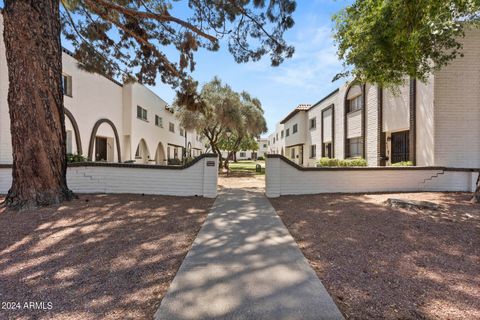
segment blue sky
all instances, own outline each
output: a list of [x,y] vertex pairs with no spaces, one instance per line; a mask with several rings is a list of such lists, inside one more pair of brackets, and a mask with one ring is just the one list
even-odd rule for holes
[[[332,15],[353,1],[351,0],[297,0],[297,9],[294,14],[295,26],[286,33],[285,38],[288,43],[295,46],[296,51],[293,57],[278,67],[271,67],[268,57],[258,62],[243,64],[236,63],[224,44],[218,52],[202,50],[196,54],[196,69],[192,75],[202,84],[211,80],[214,76],[218,76],[235,90],[240,91],[244,90],[259,98],[262,103],[267,121],[269,133],[273,131],[276,124],[294,108],[299,104],[306,103],[312,104],[316,102],[341,84],[341,82],[332,83],[333,77],[342,70],[341,63],[337,58],[332,36]],[[169,86],[158,81],[156,86],[149,88],[171,104],[176,94]],[[174,62],[178,54],[165,47],[165,52]],[[68,49],[70,44],[63,43]],[[0,0],[0,4],[3,8],[3,0]]]
[[[332,79],[341,69],[341,62],[337,59],[332,37],[332,27],[331,16],[351,1],[345,0],[297,0],[297,9],[294,15],[295,25],[286,35],[286,40],[295,46],[296,51],[294,56],[278,67],[271,67],[268,57],[259,62],[243,64],[237,64],[224,45],[218,52],[200,51],[196,54],[196,69],[192,75],[202,84],[210,80],[216,75],[233,87],[237,91],[245,90],[260,99],[265,111],[269,132],[273,131],[276,123],[280,121],[286,114],[299,104],[304,103],[312,104],[316,102],[341,84],[341,82],[332,83]],[[159,83],[151,89],[169,103],[173,101],[175,92],[165,84]]]

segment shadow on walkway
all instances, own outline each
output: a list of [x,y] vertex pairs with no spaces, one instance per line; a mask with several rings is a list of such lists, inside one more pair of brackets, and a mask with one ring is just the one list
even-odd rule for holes
[[215,203],[213,208],[192,247],[179,270],[169,290],[156,314],[155,319],[320,319],[342,319],[342,316],[269,202],[262,193],[242,190],[224,188]]

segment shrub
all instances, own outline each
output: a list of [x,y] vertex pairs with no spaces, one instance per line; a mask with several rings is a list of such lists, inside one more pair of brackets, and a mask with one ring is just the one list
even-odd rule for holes
[[261,156],[256,159],[259,161],[263,161],[266,159],[262,156]]
[[183,160],[183,164],[186,165],[188,164],[194,160],[194,157],[185,157]]
[[322,158],[318,161],[317,166],[320,167],[356,167],[367,166],[367,161],[364,159],[360,158],[346,159],[344,160],[332,158]]
[[66,154],[67,159],[67,163],[71,163],[86,162],[87,160],[86,158],[79,154],[73,154],[70,153]]
[[180,165],[182,164],[180,159],[176,158],[172,158],[174,159],[168,159],[168,165]]
[[400,166],[413,166],[413,163],[410,161],[402,161],[400,162],[399,162],[391,164],[391,166],[399,167]]

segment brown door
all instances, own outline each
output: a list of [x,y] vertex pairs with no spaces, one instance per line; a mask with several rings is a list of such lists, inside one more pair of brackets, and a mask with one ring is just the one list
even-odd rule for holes
[[96,137],[95,144],[95,161],[106,161],[107,159],[107,139],[105,138],[100,137]]
[[392,156],[391,163],[395,163],[409,160],[409,131],[404,131],[391,134],[391,142]]

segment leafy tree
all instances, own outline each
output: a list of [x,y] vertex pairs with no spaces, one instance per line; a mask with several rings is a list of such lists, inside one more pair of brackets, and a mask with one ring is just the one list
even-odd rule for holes
[[393,0],[358,0],[334,16],[335,26],[335,39],[338,45],[338,56],[344,61],[345,71],[335,77],[338,78],[351,75],[360,80],[366,82],[377,83],[386,87],[395,87],[402,84],[407,76],[425,81],[431,73],[443,67],[461,54],[462,45],[460,40],[464,35],[464,29],[470,24],[478,24],[480,13],[480,0],[455,0],[451,1],[437,0],[419,0],[415,1]]
[[[335,38],[338,45],[338,56],[344,61],[345,71],[335,78],[351,75],[364,82],[376,83],[386,87],[394,88],[403,83],[406,77],[415,78],[425,82],[429,75],[445,66],[455,58],[462,55],[462,48],[461,39],[464,35],[465,28],[476,27],[480,26],[480,0],[419,0],[415,1],[393,0],[358,0],[334,16],[336,33]],[[480,176],[478,177],[476,190],[472,202],[480,202]]]
[[197,99],[197,103],[203,105],[200,110],[194,111],[186,105],[182,104],[185,101],[178,97],[174,103],[177,110],[177,116],[180,121],[182,126],[189,130],[193,129],[202,134],[208,141],[212,151],[220,157],[220,167],[222,162],[219,142],[225,132],[242,121],[241,106],[241,102],[238,94],[231,89],[228,85],[222,83],[216,76],[213,80],[203,86]]
[[233,158],[236,153],[241,150],[252,150],[256,148],[258,151],[258,144],[255,139],[257,137],[261,134],[267,131],[266,121],[262,113],[264,113],[259,100],[250,96],[247,92],[243,92],[240,94],[241,100],[241,113],[242,117],[241,121],[236,122],[234,126],[229,128],[230,136],[227,136],[226,132],[222,135],[219,144],[221,150],[229,151],[224,165],[227,170],[229,159]]
[[[61,80],[62,62],[61,31],[75,49],[75,56],[86,70],[129,80],[135,79],[145,84],[154,84],[159,73],[161,81],[178,89],[178,99],[194,110],[201,108],[196,90],[197,83],[188,75],[195,68],[194,53],[201,48],[217,51],[223,38],[237,62],[258,61],[262,56],[269,55],[272,65],[276,66],[293,55],[293,48],[287,44],[283,38],[284,32],[293,26],[292,14],[297,6],[294,0],[249,1],[229,0],[222,1],[202,0],[179,1],[175,0],[57,0],[28,1],[24,0],[4,0],[3,16],[4,20],[4,37],[9,75],[9,87],[8,100],[11,120],[13,155],[13,182],[6,199],[6,204],[11,207],[21,208],[58,203],[71,198],[72,194],[67,187],[66,176],[65,126]],[[175,49],[178,53],[178,61],[174,62],[163,52],[166,47]]]
[[263,111],[259,100],[251,97],[248,93],[244,92],[240,94],[233,91],[228,85],[223,84],[216,76],[212,81],[204,85],[198,98],[199,102],[203,107],[197,112],[193,111],[187,106],[181,104],[182,100],[178,98],[175,102],[177,109],[177,116],[184,127],[188,129],[194,129],[202,134],[208,141],[212,151],[220,156],[220,168],[222,165],[221,150],[229,151],[229,155],[225,161],[227,168],[229,156],[240,149],[244,141],[251,139],[266,131],[266,122],[263,116]]

